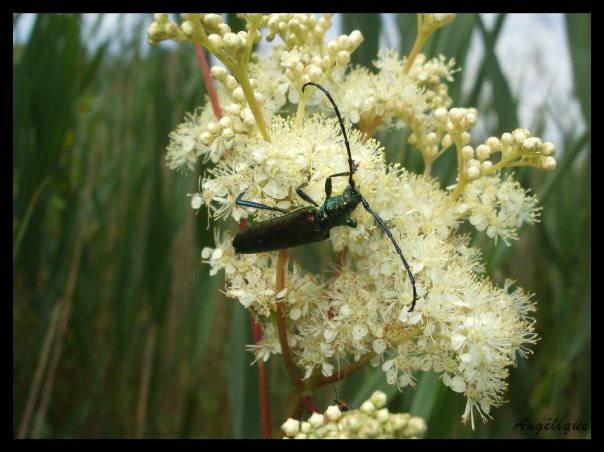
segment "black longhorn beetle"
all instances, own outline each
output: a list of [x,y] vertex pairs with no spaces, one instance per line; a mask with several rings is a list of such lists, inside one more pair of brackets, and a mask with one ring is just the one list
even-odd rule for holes
[[[330,238],[330,231],[333,227],[342,226],[357,227],[357,222],[349,217],[360,203],[372,215],[390,239],[396,251],[400,257],[407,272],[413,288],[413,300],[409,312],[414,310],[417,298],[415,280],[408,264],[401,250],[389,229],[381,218],[371,208],[367,201],[357,189],[353,177],[355,168],[344,124],[337,106],[328,91],[322,86],[312,81],[303,85],[302,92],[309,85],[315,86],[325,94],[333,106],[340,125],[348,155],[349,172],[337,173],[326,178],[325,185],[325,201],[321,207],[301,189],[308,184],[306,182],[296,188],[296,193],[303,199],[314,206],[300,208],[289,212],[282,209],[241,199],[247,190],[243,191],[236,199],[236,204],[241,206],[280,212],[285,215],[254,224],[237,234],[232,241],[236,253],[249,254],[285,249],[320,241]],[[331,197],[332,187],[331,177],[349,176],[349,184],[342,194]]]

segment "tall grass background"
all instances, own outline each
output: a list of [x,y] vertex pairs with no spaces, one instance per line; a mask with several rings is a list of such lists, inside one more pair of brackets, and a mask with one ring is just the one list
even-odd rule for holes
[[[252,343],[247,311],[221,294],[222,276],[209,277],[207,267],[200,263],[200,249],[213,243],[205,210],[194,216],[185,194],[195,192],[198,175],[182,176],[167,170],[164,157],[169,133],[187,112],[201,104],[205,91],[191,46],[148,46],[142,38],[151,16],[127,21],[121,15],[114,33],[91,46],[85,44],[98,34],[104,15],[90,21],[77,14],[36,14],[30,35],[13,43],[13,426],[14,437],[105,438],[259,438],[260,427],[256,372],[243,345]],[[339,396],[355,407],[377,388],[389,394],[389,409],[424,416],[428,426],[427,438],[536,437],[534,432],[512,428],[521,419],[544,423],[551,419],[589,423],[587,431],[542,431],[537,437],[591,437],[591,16],[575,14],[565,16],[566,37],[572,58],[575,99],[563,99],[563,109],[547,96],[531,124],[519,124],[518,116],[523,100],[513,93],[495,49],[507,16],[500,13],[489,26],[481,15],[463,14],[429,40],[424,50],[430,57],[441,53],[455,58],[463,69],[450,88],[456,105],[479,107],[488,137],[523,125],[541,137],[549,120],[557,129],[558,168],[552,173],[518,170],[518,179],[541,198],[542,222],[522,230],[520,240],[507,247],[475,233],[474,243],[482,248],[489,273],[500,285],[508,275],[537,296],[536,327],[541,339],[530,358],[512,369],[507,404],[493,412],[494,420],[473,430],[459,422],[465,400],[439,383],[435,374],[420,375],[417,388],[399,392],[387,385],[380,369],[366,368],[338,386]],[[341,31],[362,30],[366,40],[353,59],[368,66],[377,53],[384,22],[378,14],[343,14]],[[293,391],[279,359],[267,363],[274,432],[287,414]],[[388,159],[400,161],[413,171],[422,172],[421,157],[406,146],[404,132],[377,135],[389,150]],[[400,14],[395,16],[402,54],[412,46],[416,24],[414,15]],[[472,39],[479,41],[484,49],[472,81],[465,84],[467,55]],[[454,183],[456,161],[451,153],[438,161],[433,172],[444,184]],[[581,107],[582,127],[568,127],[564,105],[576,99]],[[329,387],[316,395],[317,403],[324,406],[334,395]],[[24,18],[14,15],[13,31]],[[311,262],[310,252],[303,251],[300,258]],[[242,26],[229,14],[231,25]]]

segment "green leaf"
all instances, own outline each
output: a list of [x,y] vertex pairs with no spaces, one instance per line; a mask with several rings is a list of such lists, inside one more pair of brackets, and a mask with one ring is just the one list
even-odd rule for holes
[[495,51],[497,34],[495,33],[496,29],[490,32],[486,28],[483,19],[479,15],[478,20],[478,26],[482,36],[485,49],[485,56],[484,65],[487,77],[493,85],[493,101],[492,103],[497,114],[498,124],[497,129],[499,132],[510,131],[518,127],[517,106],[517,102],[512,93],[506,77],[503,72]]
[[[485,80],[487,69],[485,64],[480,64],[478,73],[474,82],[473,87],[470,91],[470,94],[467,100],[464,104],[469,106],[473,106],[477,105],[482,91],[485,85]],[[490,37],[489,39],[495,48],[507,16],[505,13],[499,13],[496,19],[492,30],[488,32]],[[479,24],[477,20],[475,24]]]
[[379,46],[379,39],[382,28],[380,14],[376,13],[342,13],[342,33],[348,34],[357,29],[361,31],[364,39],[362,44],[352,53],[351,58],[352,64],[359,64],[364,66],[371,70],[374,70],[372,63],[377,57]]
[[231,328],[229,342],[228,365],[228,384],[231,412],[232,437],[237,439],[248,438],[261,438],[261,428],[257,378],[257,372],[255,366],[250,366],[253,356],[244,349],[245,345],[251,342],[251,332],[249,314],[238,302],[231,302]]
[[350,400],[350,405],[357,408],[361,406],[361,404],[369,398],[374,391],[379,390],[385,393],[390,401],[393,396],[398,393],[398,389],[396,385],[389,385],[386,381],[385,375],[381,368],[371,368],[369,372],[369,377],[364,380],[360,388],[355,388],[354,397]]
[[427,372],[422,374],[417,385],[417,392],[413,400],[410,411],[411,415],[422,417],[428,425],[438,396],[439,388],[439,378],[437,374],[433,372]]
[[409,53],[412,48],[417,35],[417,14],[403,13],[405,14],[397,14],[396,18],[400,39],[400,56],[401,58]]

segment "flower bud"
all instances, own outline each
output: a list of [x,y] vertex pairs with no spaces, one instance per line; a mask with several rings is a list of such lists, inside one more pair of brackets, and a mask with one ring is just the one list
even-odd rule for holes
[[234,116],[240,115],[241,111],[241,105],[237,103],[228,103],[224,108],[225,112],[226,112]]
[[545,156],[553,156],[555,153],[555,147],[553,143],[549,142],[546,142],[542,144],[541,153]]
[[379,409],[384,407],[385,406],[387,401],[387,397],[385,393],[381,391],[374,391],[371,396],[370,399],[374,406]]
[[238,47],[240,43],[238,36],[236,34],[229,32],[231,33],[226,33],[223,38],[224,44],[228,47],[233,48],[233,49]]
[[311,80],[314,81],[318,81],[323,74],[323,71],[319,67],[314,65],[310,65],[308,69],[308,74]]
[[209,122],[207,126],[209,132],[215,135],[219,134],[222,130],[222,126],[218,123],[214,122]]
[[187,20],[188,21],[184,21],[181,25],[181,29],[184,34],[188,36],[192,36],[195,30],[194,26],[192,22]]
[[481,160],[485,160],[489,158],[491,153],[491,149],[489,146],[482,144],[483,145],[479,145],[476,149],[476,153],[479,159]]
[[233,90],[232,95],[235,100],[239,102],[243,102],[245,99],[245,95],[242,88],[241,87],[237,87],[237,88]]
[[541,146],[541,140],[537,137],[530,137],[532,138],[528,138],[523,141],[522,146],[523,150],[530,152],[535,150]]
[[350,53],[347,51],[339,51],[336,56],[336,61],[339,66],[343,66],[349,63],[350,61]]
[[480,175],[480,168],[477,166],[471,166],[467,168],[466,173],[467,177],[471,180],[477,179]]
[[498,138],[496,137],[489,137],[486,141],[486,145],[490,147],[493,151],[496,151],[500,149],[501,144]]
[[371,400],[367,400],[361,405],[360,410],[365,413],[369,415],[373,414],[375,412],[376,408],[372,401]]
[[224,35],[230,32],[231,32],[231,30],[228,24],[222,23],[220,23],[217,27],[218,32],[224,37]]
[[493,164],[490,160],[486,160],[481,163],[481,171],[487,172],[486,171],[490,170],[493,165]]
[[549,171],[554,170],[556,166],[556,159],[550,156],[546,156],[548,157],[543,157],[541,161],[541,167],[545,170]]
[[204,24],[209,27],[217,27],[220,22],[222,22],[222,21],[221,17],[217,14],[208,14],[204,16],[203,21]]
[[211,76],[215,79],[218,80],[222,80],[228,75],[227,70],[220,66],[213,66],[210,71]]
[[200,136],[200,140],[203,145],[206,146],[210,146],[213,141],[213,139],[212,135],[208,132],[203,132]]
[[439,122],[443,122],[447,117],[448,113],[446,109],[441,107],[435,110],[434,115],[435,120]]
[[224,46],[223,45],[223,41],[222,37],[218,34],[210,34],[208,37],[209,42],[216,48],[219,49]]
[[324,422],[324,417],[322,414],[318,413],[313,413],[309,419],[308,421],[313,428],[317,429],[324,425],[325,421]]
[[348,37],[354,48],[358,47],[362,42],[363,42],[364,38],[362,34],[359,30],[354,30]]
[[463,114],[462,110],[458,108],[452,108],[449,112],[448,116],[450,121],[455,124],[459,123],[462,119],[464,115]]
[[299,433],[300,423],[298,420],[295,420],[291,418],[289,418],[281,427],[282,431],[289,437],[293,437]]
[[376,414],[376,419],[379,423],[384,424],[388,422],[390,417],[387,407],[382,409],[378,410]]
[[512,132],[512,137],[514,142],[518,145],[522,145],[524,141],[524,140],[528,138],[528,136],[524,129],[517,129]]
[[221,118],[219,122],[222,127],[226,129],[232,127],[232,121],[230,117],[226,116],[225,116]]
[[329,406],[325,412],[326,417],[331,421],[334,421],[340,418],[341,414],[341,412],[338,406],[336,405],[331,405],[333,406]]
[[462,156],[463,160],[468,160],[473,159],[475,155],[474,153],[474,149],[470,146],[464,146],[461,151]]

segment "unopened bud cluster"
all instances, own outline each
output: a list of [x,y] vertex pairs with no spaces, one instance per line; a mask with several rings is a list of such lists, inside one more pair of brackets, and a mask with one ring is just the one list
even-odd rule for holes
[[331,20],[333,14],[325,14],[319,20],[312,14],[304,14],[276,13],[269,16],[267,23],[269,30],[267,37],[267,41],[272,42],[276,36],[279,36],[287,46],[291,48],[302,45],[310,44],[317,45],[322,44],[325,33],[332,25]]
[[[216,121],[211,121],[207,123],[206,131],[202,133],[200,138],[203,145],[208,146],[218,137],[221,137],[228,141],[232,139],[236,133],[247,133],[255,129],[256,125],[255,119],[251,110],[248,105],[244,91],[234,76],[229,74],[227,70],[220,66],[213,66],[210,72],[212,77],[226,88],[220,92],[227,94],[222,106],[223,117]],[[255,101],[258,105],[264,104],[264,97],[257,89],[256,79],[250,78],[249,83],[253,91],[252,94]]]
[[414,417],[407,413],[390,413],[386,407],[387,397],[382,391],[375,391],[368,400],[363,403],[359,409],[342,412],[337,405],[329,406],[323,414],[313,413],[307,421],[301,421],[289,418],[281,427],[285,439],[341,439],[418,438],[424,435],[426,431],[426,423],[422,418]]
[[[464,175],[471,180],[509,166],[531,166],[548,171],[555,169],[556,165],[554,144],[550,142],[542,142],[540,138],[531,136],[530,132],[525,129],[517,129],[510,133],[504,133],[500,138],[491,137],[475,148],[465,143],[461,150],[461,155],[464,163]],[[491,160],[495,154],[500,154],[495,163]]]
[[343,68],[350,62],[351,54],[363,41],[362,32],[355,30],[348,35],[344,34],[317,49],[312,46],[297,45],[289,49],[284,49],[281,54],[280,63],[285,70],[286,76],[299,87],[308,82],[322,82],[331,75],[332,71],[337,67]]
[[452,104],[452,100],[449,95],[447,82],[451,82],[453,79],[452,75],[454,72],[455,60],[451,59],[447,60],[443,55],[428,60],[424,53],[420,53],[416,58],[413,65],[410,69],[408,75],[418,86],[427,90],[426,96],[426,100],[431,109],[435,110],[439,108],[447,108]]
[[424,17],[422,17],[421,24],[421,30],[425,33],[431,33],[449,23],[456,17],[456,13],[425,13],[420,15]]
[[179,25],[169,20],[166,13],[154,14],[154,21],[148,28],[148,41],[153,44],[166,39],[174,39],[182,41],[189,41],[195,43],[202,43],[215,54],[221,52],[234,63],[248,52],[252,45],[260,41],[261,35],[258,29],[269,19],[262,15],[248,14],[243,16],[248,22],[248,31],[241,31],[234,33],[219,14],[189,13],[179,14],[182,21]]
[[187,37],[176,23],[169,20],[167,13],[156,13],[154,16],[154,20],[147,29],[148,40],[150,44],[155,44],[162,41],[171,39],[179,41],[185,41]]

